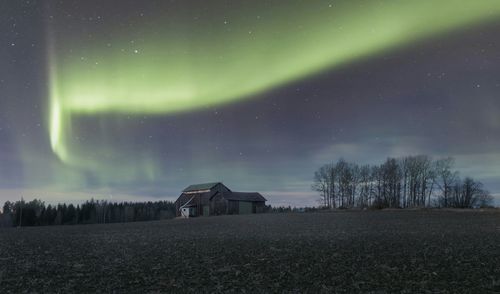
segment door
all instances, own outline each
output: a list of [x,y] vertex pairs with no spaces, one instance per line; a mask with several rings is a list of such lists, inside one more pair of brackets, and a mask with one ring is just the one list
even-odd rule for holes
[[210,208],[209,205],[205,205],[204,207],[203,205],[203,216],[209,216],[210,212]]
[[252,202],[239,201],[239,214],[251,214],[252,212]]

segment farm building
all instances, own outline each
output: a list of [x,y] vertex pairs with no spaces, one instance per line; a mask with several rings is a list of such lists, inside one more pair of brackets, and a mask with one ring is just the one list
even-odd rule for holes
[[178,198],[175,203],[176,207],[176,215],[185,217],[196,216],[222,215],[225,214],[242,214],[259,213],[264,211],[266,199],[260,194],[256,192],[236,192],[232,191],[220,182],[210,183],[191,185],[184,189]]

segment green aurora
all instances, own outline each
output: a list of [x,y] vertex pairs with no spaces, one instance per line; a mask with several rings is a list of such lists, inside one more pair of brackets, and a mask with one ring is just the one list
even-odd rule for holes
[[[155,20],[156,31],[142,36],[142,40],[131,46],[129,33],[117,30],[111,47],[101,45],[107,41],[97,38],[86,42],[65,40],[65,36],[56,35],[49,44],[49,133],[52,151],[66,164],[80,168],[104,171],[103,158],[89,158],[72,137],[72,124],[76,119],[109,114],[147,115],[170,115],[239,101],[308,76],[411,44],[441,34],[494,20],[500,13],[500,2],[496,0],[463,1],[459,0],[422,0],[418,1],[387,0],[381,1],[289,1],[270,4],[253,3],[252,7],[237,7],[218,19],[200,20],[194,25],[185,20],[183,24],[174,24],[161,19]],[[152,178],[155,173],[154,161],[146,158],[142,164],[134,163],[134,170],[146,169]],[[93,150],[107,150],[106,141],[100,146],[93,146]],[[68,44],[75,45],[70,54],[61,54],[67,51]],[[135,171],[129,177],[136,177]]]

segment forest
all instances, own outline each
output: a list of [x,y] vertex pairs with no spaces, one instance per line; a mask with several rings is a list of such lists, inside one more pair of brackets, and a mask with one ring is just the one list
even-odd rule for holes
[[0,227],[21,226],[65,225],[128,222],[157,220],[173,218],[175,215],[175,207],[174,202],[167,201],[145,202],[113,202],[94,200],[87,201],[80,205],[67,204],[47,205],[41,200],[35,199],[27,202],[23,200],[14,202],[8,201],[4,203],[2,211],[0,215]]
[[454,159],[450,157],[435,160],[426,155],[420,155],[397,158],[389,158],[381,165],[360,165],[340,159],[335,163],[326,164],[320,167],[315,173],[312,189],[320,193],[319,203],[323,208],[411,208],[426,207],[459,208],[487,207],[491,205],[493,199],[489,192],[484,188],[482,183],[470,177],[461,178],[459,172],[454,169]]

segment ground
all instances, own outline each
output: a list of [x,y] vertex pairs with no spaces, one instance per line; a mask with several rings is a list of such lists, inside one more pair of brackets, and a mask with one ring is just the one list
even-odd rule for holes
[[352,212],[271,214],[213,217],[119,224],[64,226],[0,229],[0,292],[61,292],[114,292],[161,293],[166,292],[305,293],[357,293],[500,293],[500,213],[488,211],[358,211]]

